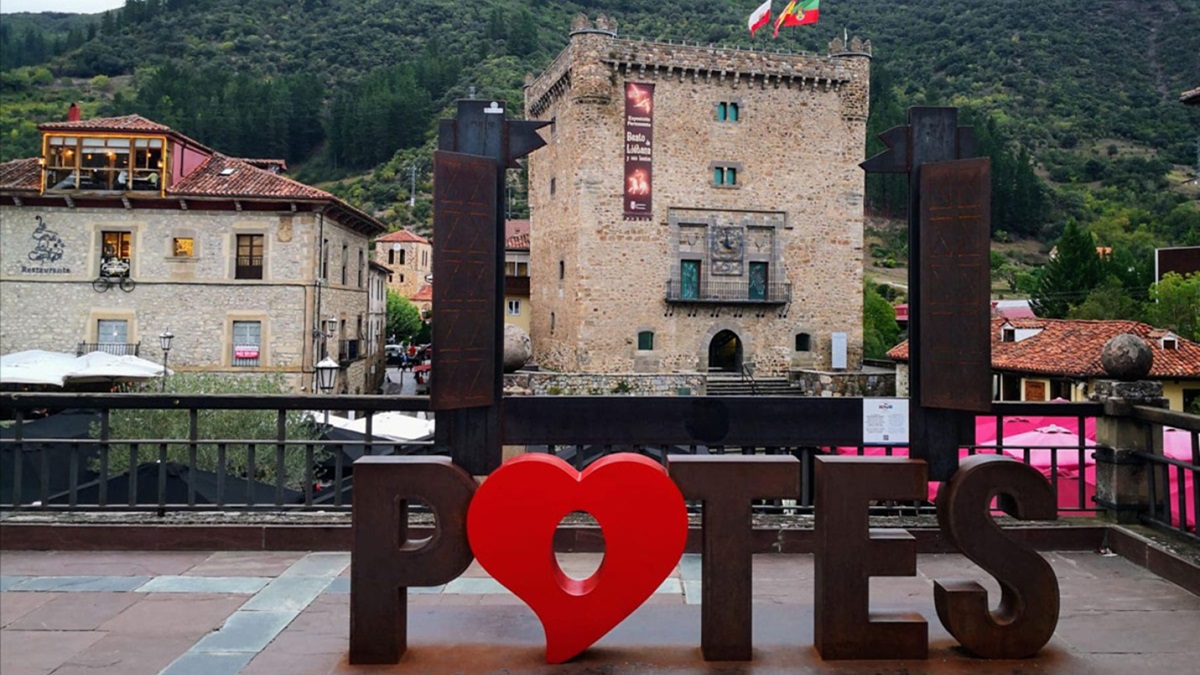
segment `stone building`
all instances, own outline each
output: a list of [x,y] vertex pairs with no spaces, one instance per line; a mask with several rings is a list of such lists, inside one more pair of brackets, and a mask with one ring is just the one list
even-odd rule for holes
[[388,288],[411,300],[429,280],[432,269],[432,248],[429,239],[406,230],[399,230],[377,238],[375,242],[374,261],[388,269]]
[[781,376],[802,369],[856,369],[861,362],[863,209],[865,124],[868,112],[870,43],[835,40],[828,55],[773,53],[618,39],[613,25],[601,16],[594,25],[581,16],[573,27],[569,43],[548,68],[525,86],[526,117],[548,121],[547,146],[529,156],[532,233],[530,261],[534,360],[543,368],[563,371],[614,372],[736,371],[752,363],[755,374]]
[[67,352],[101,350],[159,360],[158,334],[168,329],[175,335],[169,362],[175,370],[232,374],[281,372],[297,390],[312,390],[315,365],[327,351],[342,365],[337,391],[369,394],[377,377],[366,354],[383,351],[367,345],[373,339],[369,321],[367,257],[370,238],[385,231],[381,223],[333,195],[284,177],[282,161],[244,160],[225,156],[163,125],[136,115],[82,121],[75,112],[66,122],[42,124],[44,156],[0,163],[0,352],[33,349]]
[[530,275],[529,270],[530,248],[530,221],[525,219],[506,220],[505,259],[505,292],[504,321],[506,325],[514,325],[529,334],[532,309],[530,301]]

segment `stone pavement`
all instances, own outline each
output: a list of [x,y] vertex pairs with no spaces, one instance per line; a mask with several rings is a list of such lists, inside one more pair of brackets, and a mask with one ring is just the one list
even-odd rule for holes
[[[1046,552],[1059,577],[1062,611],[1056,635],[1038,657],[1020,661],[978,661],[961,652],[936,620],[932,588],[933,578],[964,577],[979,579],[996,599],[996,583],[959,555],[920,555],[917,577],[873,579],[871,585],[872,607],[919,611],[929,620],[930,658],[925,661],[822,662],[812,647],[813,564],[811,555],[759,555],[754,558],[754,662],[705,664],[699,657],[699,557],[688,554],[649,601],[581,657],[566,665],[545,665],[541,629],[533,613],[474,564],[464,576],[444,586],[409,591],[409,651],[398,666],[353,667],[347,665],[350,555],[346,553],[260,552],[60,552],[0,551],[0,671],[3,675],[274,674],[434,673],[907,673],[1176,673],[1195,672],[1200,659],[1200,598],[1120,557],[1089,552]],[[600,563],[600,554],[559,554],[565,573],[586,577]]]

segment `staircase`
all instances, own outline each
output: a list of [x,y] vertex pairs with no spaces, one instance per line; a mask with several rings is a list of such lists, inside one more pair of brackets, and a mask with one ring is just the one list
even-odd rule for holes
[[799,390],[789,386],[788,379],[783,377],[771,378],[754,378],[753,385],[749,379],[744,379],[736,375],[716,374],[710,374],[707,379],[707,396],[749,396],[753,395],[768,396],[792,396],[799,395]]

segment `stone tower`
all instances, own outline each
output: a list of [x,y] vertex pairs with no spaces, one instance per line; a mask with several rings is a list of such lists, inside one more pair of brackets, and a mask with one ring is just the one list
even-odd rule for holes
[[550,121],[547,147],[530,156],[532,340],[535,360],[545,369],[590,372],[652,372],[736,370],[751,363],[756,375],[781,375],[798,368],[858,367],[862,352],[863,171],[857,166],[864,156],[870,57],[870,42],[831,43],[829,55],[787,54],[618,39],[613,23],[601,16],[593,23],[581,16],[574,22],[570,42],[549,67],[525,86],[526,117]]

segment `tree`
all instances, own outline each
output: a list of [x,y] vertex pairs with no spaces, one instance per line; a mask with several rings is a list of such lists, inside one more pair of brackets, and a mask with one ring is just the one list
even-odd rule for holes
[[1132,297],[1119,278],[1114,275],[1108,275],[1102,283],[1091,291],[1083,302],[1068,311],[1067,317],[1074,319],[1108,320],[1115,319],[1137,320],[1141,311],[1141,305]]
[[1065,318],[1072,306],[1082,303],[1090,292],[1101,280],[1102,267],[1091,235],[1070,219],[1056,245],[1056,254],[1041,270],[1035,291],[1032,295],[1031,303],[1038,316],[1046,318]]
[[[113,409],[110,415],[110,439],[135,441],[139,439],[184,440],[189,438],[190,421],[188,410],[162,409]],[[199,440],[214,439],[275,440],[277,436],[277,412],[273,410],[230,409],[200,409],[197,420],[197,432]],[[249,471],[251,446],[255,451],[254,478],[271,483],[278,477],[275,446],[262,443],[224,443],[220,449],[216,443],[197,443],[194,466],[199,469],[215,472],[220,469],[220,453],[224,451],[224,468],[227,476],[244,479]],[[233,376],[202,373],[178,373],[166,379],[167,392],[186,394],[234,394],[251,395],[292,393],[282,376]],[[284,484],[293,489],[302,489],[308,472],[304,451],[293,450],[284,452],[283,464]],[[286,418],[287,441],[317,439],[317,427],[307,422],[302,411],[288,411]],[[113,473],[136,468],[130,466],[131,444],[114,443],[108,459],[109,472]],[[184,443],[167,443],[166,460],[189,465],[190,455],[189,446]],[[159,444],[141,443],[139,449],[141,462],[155,462],[159,457]],[[159,381],[133,388],[158,392]],[[89,433],[95,438],[100,438],[100,425],[95,423]],[[314,460],[320,462],[325,454],[322,450]]]
[[864,285],[863,300],[863,349],[865,358],[885,358],[887,351],[897,343],[900,331],[893,306],[877,292],[873,283],[868,279]]
[[1150,301],[1147,305],[1147,317],[1150,323],[1158,327],[1170,329],[1183,338],[1200,342],[1200,272],[1191,273],[1185,277],[1170,271],[1158,282],[1150,287]]
[[419,309],[411,302],[395,291],[387,290],[387,304],[386,327],[388,337],[400,341],[411,341],[421,331],[423,324]]

